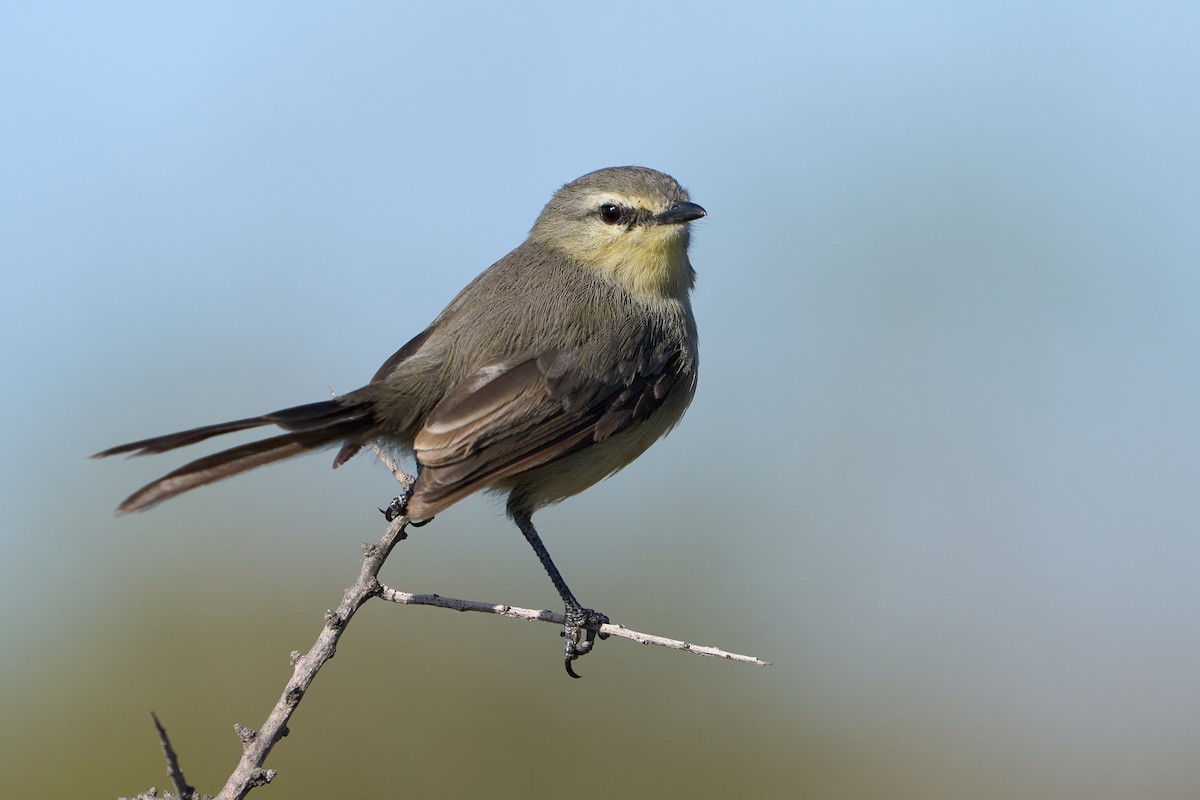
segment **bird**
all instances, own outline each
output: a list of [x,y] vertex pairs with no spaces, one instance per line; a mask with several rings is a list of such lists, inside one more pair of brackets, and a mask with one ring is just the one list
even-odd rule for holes
[[609,618],[579,603],[554,563],[531,520],[536,511],[579,493],[626,466],[678,424],[693,397],[697,386],[698,336],[690,298],[696,275],[689,258],[690,224],[708,214],[672,176],[643,166],[597,169],[562,186],[545,205],[522,243],[471,281],[424,330],[388,358],[365,386],[335,398],[131,442],[96,453],[93,457],[159,454],[228,433],[273,425],[284,432],[196,459],[137,490],[118,506],[118,514],[142,511],[179,494],[255,468],[320,449],[340,446],[332,465],[341,466],[372,440],[414,458],[418,474],[401,510],[413,524],[423,524],[458,501],[481,490],[507,494],[506,512],[533,548],[565,606],[564,663],[568,675],[578,677],[571,663],[592,650],[597,631]]

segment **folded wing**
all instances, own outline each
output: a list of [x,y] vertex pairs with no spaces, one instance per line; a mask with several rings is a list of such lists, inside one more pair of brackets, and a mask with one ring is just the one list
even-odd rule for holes
[[649,417],[665,401],[678,376],[679,360],[664,350],[651,351],[639,360],[614,363],[597,376],[578,366],[570,353],[551,352],[506,358],[487,364],[448,393],[428,416],[414,440],[414,450],[422,469],[410,507],[421,516],[432,516],[459,499],[504,479],[547,463],[620,432]]

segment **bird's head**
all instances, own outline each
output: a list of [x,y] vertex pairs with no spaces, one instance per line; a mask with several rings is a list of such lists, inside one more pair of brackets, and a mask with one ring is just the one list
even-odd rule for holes
[[684,297],[692,287],[695,275],[688,259],[689,223],[706,215],[704,208],[690,201],[687,192],[669,175],[644,167],[628,166],[597,170],[568,183],[555,194],[539,216],[532,229],[529,239],[556,248],[578,263],[624,285],[632,294],[642,297]]

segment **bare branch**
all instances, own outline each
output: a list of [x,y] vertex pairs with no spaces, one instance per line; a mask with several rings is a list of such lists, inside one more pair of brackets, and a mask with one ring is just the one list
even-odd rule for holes
[[[549,611],[515,607],[504,604],[497,604],[444,597],[436,594],[415,594],[399,591],[383,585],[379,594],[381,599],[404,605],[425,605],[464,612],[468,611],[493,614],[520,620],[547,622],[562,626],[566,621],[563,614]],[[608,623],[598,629],[602,635],[628,639],[644,645],[654,645],[717,658],[768,667],[770,662],[751,656],[725,651],[716,647],[696,645],[691,643],[639,632],[618,624]]]
[[154,723],[167,765],[167,774],[171,779],[177,795],[184,800],[188,800],[195,795],[195,789],[187,783],[179,763],[178,757],[170,742],[167,733],[155,713],[151,710],[151,715]]
[[409,475],[400,468],[395,460],[388,451],[383,448],[376,439],[369,444],[379,460],[388,468],[395,479],[401,484],[402,490],[402,494],[407,494],[415,482],[415,478]]
[[377,575],[388,555],[397,542],[405,538],[404,528],[408,522],[407,517],[401,516],[392,521],[379,543],[364,545],[365,556],[358,580],[345,590],[343,599],[336,610],[325,612],[325,625],[312,648],[305,654],[292,658],[294,670],[279,700],[260,729],[256,732],[239,725],[235,729],[243,743],[243,755],[219,796],[222,800],[241,800],[251,788],[270,782],[275,777],[275,771],[261,769],[273,746],[287,733],[287,723],[323,665],[334,656],[338,641],[350,620],[363,603],[380,591]]
[[[241,800],[252,788],[271,782],[276,772],[262,767],[275,744],[288,733],[287,724],[321,668],[335,654],[338,641],[353,616],[366,601],[375,595],[399,604],[428,605],[456,610],[489,613],[520,619],[565,625],[564,615],[552,612],[448,598],[433,594],[410,594],[383,586],[378,579],[379,572],[394,546],[406,537],[407,515],[394,518],[379,543],[363,545],[365,557],[357,580],[346,590],[339,608],[325,613],[325,624],[313,647],[305,654],[291,653],[293,673],[263,726],[257,732],[237,724],[234,729],[243,745],[243,755],[219,796],[220,800]],[[696,654],[758,665],[769,665],[766,660],[634,631],[617,624],[605,624],[598,631],[604,636],[610,635]],[[372,447],[403,487],[406,497],[416,480],[402,471],[384,450],[373,442]]]

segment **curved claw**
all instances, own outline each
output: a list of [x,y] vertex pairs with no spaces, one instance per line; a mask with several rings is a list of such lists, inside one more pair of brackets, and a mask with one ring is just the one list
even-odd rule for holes
[[600,633],[595,629],[609,622],[608,617],[593,610],[576,606],[566,608],[566,626],[560,635],[565,639],[564,648],[564,665],[567,673],[573,678],[581,677],[573,669],[572,662],[582,656],[592,651],[597,637],[603,639],[608,638],[607,634]]
[[386,520],[390,522],[403,515],[407,501],[407,497],[403,496],[395,496],[386,509],[382,508],[378,510],[384,515]]
[[[385,516],[385,518],[388,522],[392,522],[399,517],[405,515],[409,495],[401,495],[393,498],[386,509],[382,508],[378,510]],[[427,519],[418,521],[410,521],[408,524],[415,528],[424,526],[433,520],[433,516]]]

